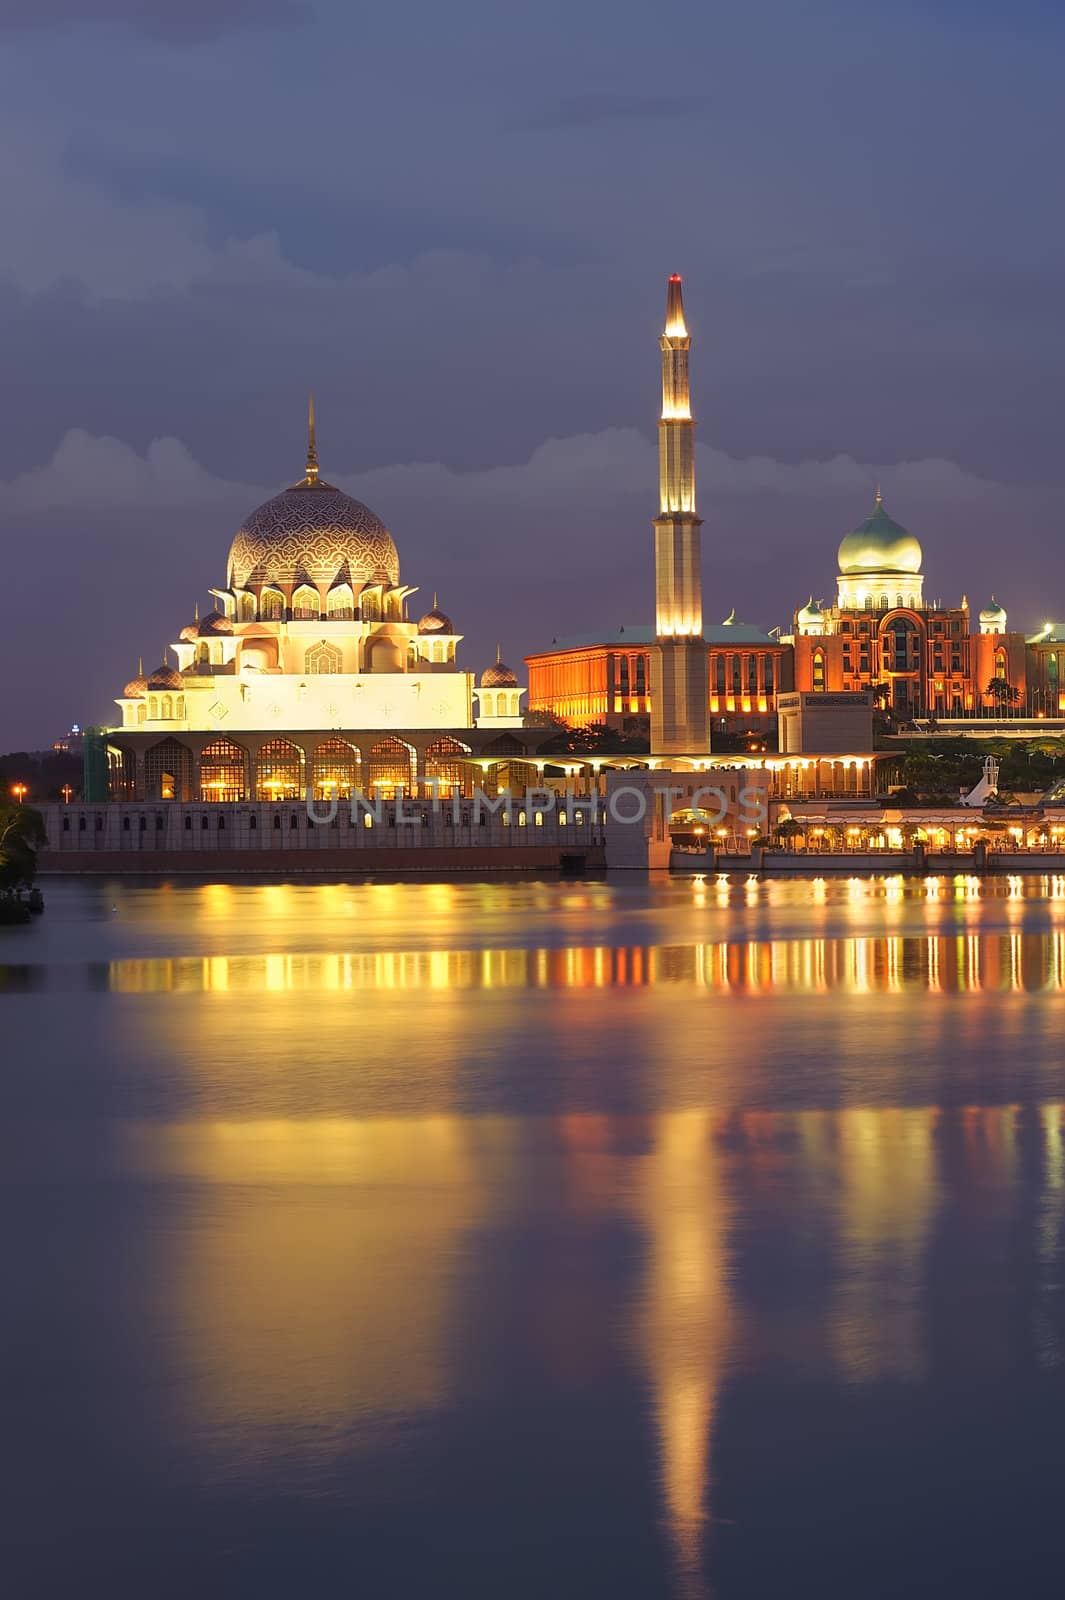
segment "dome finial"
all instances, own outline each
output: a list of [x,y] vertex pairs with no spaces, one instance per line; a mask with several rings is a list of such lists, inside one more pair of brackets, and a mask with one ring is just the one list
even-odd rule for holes
[[501,648],[501,644],[497,642],[497,648],[496,663],[497,665],[502,663]]
[[200,612],[198,600],[197,600],[194,607],[194,621],[198,624],[200,620]]
[[434,588],[433,603],[433,608],[435,611],[438,607],[438,593]]
[[309,391],[308,402],[308,442],[306,466],[306,477],[312,483],[317,480],[319,472],[318,459],[316,445],[316,424],[313,391]]
[[883,502],[883,498],[880,481],[879,480],[876,487],[875,500],[875,505],[878,507],[882,506]]
[[142,677],[144,676],[143,661],[143,656],[138,656],[138,676]]

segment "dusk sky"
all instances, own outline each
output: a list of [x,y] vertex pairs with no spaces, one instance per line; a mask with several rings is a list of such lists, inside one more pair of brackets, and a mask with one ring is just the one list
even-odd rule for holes
[[306,389],[316,390],[322,474],[369,503],[390,526],[416,606],[438,596],[465,636],[460,661],[479,671],[500,643],[509,663],[565,634],[651,619],[658,349],[667,273],[683,272],[693,349],[707,621],[738,615],[771,628],[809,596],[831,596],[838,539],[867,514],[879,478],[889,512],[923,540],[927,597],[984,604],[993,592],[1025,631],[1065,612],[1060,543],[1065,356],[1060,13],[1046,3],[820,4],[634,4],[619,0],[548,0],[521,10],[482,0],[373,6],[314,0],[0,0],[1,349],[0,524],[6,585],[0,749],[45,746],[71,723],[115,718],[114,695],[142,657],[149,668],[224,576],[228,545],[245,512],[302,473]]

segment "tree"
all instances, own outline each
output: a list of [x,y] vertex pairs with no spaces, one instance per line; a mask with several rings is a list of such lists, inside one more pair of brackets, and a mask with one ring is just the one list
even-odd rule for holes
[[778,842],[783,842],[786,848],[792,849],[794,840],[804,832],[803,824],[793,817],[787,817],[778,822],[774,829],[774,836]]
[[997,709],[1004,710],[1017,704],[1021,697],[1021,692],[1019,688],[1011,684],[1005,677],[994,677],[988,684],[985,691],[985,697],[991,699]]
[[36,873],[36,855],[38,847],[48,842],[41,814],[32,808],[21,806],[2,806],[0,810],[0,891],[12,895],[32,886]]

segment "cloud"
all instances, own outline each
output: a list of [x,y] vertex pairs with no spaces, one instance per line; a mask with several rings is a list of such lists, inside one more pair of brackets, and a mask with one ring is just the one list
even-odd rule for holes
[[175,438],[154,439],[142,457],[127,444],[113,437],[95,437],[81,429],[69,430],[46,465],[0,485],[0,512],[22,512],[130,508],[147,510],[163,507],[196,507],[208,503],[240,500],[249,506],[266,495],[253,488],[212,476],[194,459],[184,444]]
[[138,33],[185,45],[198,44],[235,30],[306,26],[315,15],[308,0],[33,0],[25,5],[18,0],[0,0],[0,30],[19,33],[99,26],[121,26]]
[[[329,472],[331,481],[390,516],[393,504],[449,506],[497,516],[533,507],[537,516],[553,511],[560,521],[575,508],[630,495],[647,496],[657,474],[655,445],[636,429],[608,429],[600,432],[544,441],[524,462],[464,471],[439,463],[398,463],[358,473]],[[0,511],[124,507],[149,509],[241,501],[247,508],[279,489],[246,484],[212,475],[177,437],[152,440],[143,455],[122,440],[75,429],[65,435],[48,464],[0,484]],[[706,446],[697,446],[697,470],[701,494],[708,503],[718,496],[840,497],[859,510],[880,482],[892,497],[961,500],[981,497],[1002,487],[967,473],[954,462],[937,458],[881,465],[860,462],[845,454],[791,464],[763,456],[735,458]]]

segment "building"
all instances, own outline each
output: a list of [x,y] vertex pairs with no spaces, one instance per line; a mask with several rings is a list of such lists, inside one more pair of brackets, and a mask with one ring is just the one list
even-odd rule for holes
[[1007,631],[1007,612],[994,600],[977,615],[975,630],[967,599],[952,608],[924,599],[921,543],[888,515],[878,488],[872,513],[840,542],[835,600],[827,606],[811,598],[794,613],[794,689],[806,693],[874,692],[902,723],[923,718],[945,719],[972,717],[1005,701],[1025,702],[1029,654],[1023,634]]
[[[554,640],[550,650],[526,656],[530,710],[545,712],[570,726],[601,724],[623,733],[649,736],[651,699],[651,656],[656,630],[648,625],[626,624],[619,629]],[[777,726],[777,695],[793,688],[793,645],[735,618],[734,611],[723,623],[703,627],[703,638],[708,648],[708,708],[713,729],[765,733]]]
[[312,399],[304,476],[251,513],[232,539],[223,586],[211,590],[216,608],[182,628],[157,667],[146,675],[141,666],[117,699],[122,718],[87,755],[88,799],[230,802],[290,800],[312,790],[316,797],[364,791],[390,796],[437,784],[444,793],[471,786],[475,755],[498,767],[527,755],[522,702],[525,691],[499,654],[478,679],[458,665],[459,631],[439,604],[411,617],[415,587],[401,582],[398,550],[388,529],[374,512],[320,477]]

